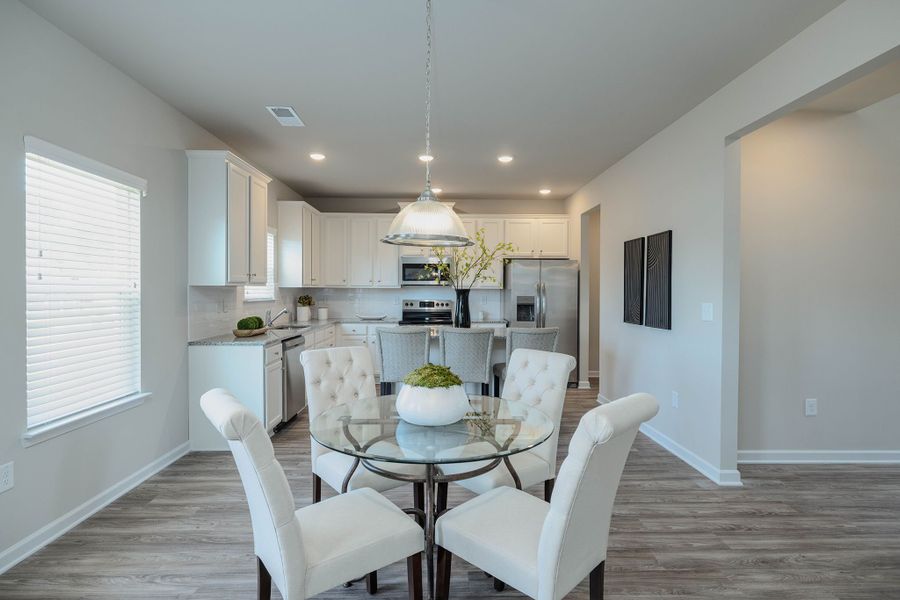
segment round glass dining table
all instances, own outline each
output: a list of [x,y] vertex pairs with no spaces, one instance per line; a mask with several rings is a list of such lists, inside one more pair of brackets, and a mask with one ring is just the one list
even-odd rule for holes
[[[328,449],[356,457],[344,480],[341,492],[345,492],[353,473],[361,467],[388,478],[424,485],[424,510],[413,508],[406,511],[418,515],[424,527],[429,599],[434,595],[434,527],[438,512],[437,485],[479,476],[495,468],[507,468],[516,486],[521,489],[521,483],[509,459],[511,455],[531,449],[547,440],[553,432],[554,424],[542,411],[525,403],[487,396],[469,395],[471,410],[461,421],[445,426],[417,426],[404,421],[397,415],[395,394],[357,400],[352,403],[335,405],[311,419],[310,434],[315,441]],[[398,472],[391,469],[391,464],[422,464],[422,474],[412,474],[407,467]],[[471,470],[450,469],[445,473],[441,471],[440,465],[474,463]]]

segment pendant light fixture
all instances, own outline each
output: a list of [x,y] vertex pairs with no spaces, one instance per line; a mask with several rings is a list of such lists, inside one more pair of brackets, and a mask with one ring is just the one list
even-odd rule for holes
[[381,241],[389,244],[411,246],[424,246],[428,247],[441,246],[466,246],[473,245],[466,232],[463,223],[453,209],[439,202],[431,187],[431,153],[430,132],[432,56],[432,0],[426,0],[426,50],[425,73],[425,153],[421,156],[430,158],[424,160],[426,177],[425,188],[417,200],[404,207],[394,219],[387,234]]

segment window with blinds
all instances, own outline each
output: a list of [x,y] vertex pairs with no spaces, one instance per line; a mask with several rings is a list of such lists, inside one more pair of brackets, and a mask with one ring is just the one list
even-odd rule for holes
[[33,138],[26,138],[26,303],[27,427],[32,428],[140,393],[141,380],[140,200],[147,187],[143,180]]
[[269,230],[267,234],[267,266],[266,283],[262,285],[249,285],[244,287],[244,301],[274,301],[276,292],[275,275],[275,250],[276,240],[274,231]]

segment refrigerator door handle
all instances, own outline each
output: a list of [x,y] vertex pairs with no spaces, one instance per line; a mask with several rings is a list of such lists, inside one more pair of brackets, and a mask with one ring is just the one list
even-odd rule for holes
[[540,327],[546,327],[547,304],[546,285],[543,281],[540,284],[541,310],[541,320]]

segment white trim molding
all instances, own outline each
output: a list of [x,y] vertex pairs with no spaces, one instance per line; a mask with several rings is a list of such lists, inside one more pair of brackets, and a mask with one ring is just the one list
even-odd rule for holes
[[740,472],[736,470],[724,470],[716,467],[698,455],[648,424],[644,422],[639,430],[652,440],[702,474],[719,486],[736,487],[742,486]]
[[189,452],[189,442],[185,442],[153,461],[136,472],[115,484],[21,540],[0,554],[0,575],[17,564],[67,532],[137,486]]
[[586,380],[583,380],[578,382],[578,389],[591,389],[591,387],[590,382]]
[[738,450],[738,463],[743,464],[900,464],[900,450]]
[[140,392],[126,397],[110,401],[44,424],[27,429],[22,436],[22,443],[24,447],[29,447],[40,443],[138,406],[152,395],[148,392]]
[[36,154],[52,160],[93,174],[139,190],[142,196],[146,196],[148,192],[148,184],[146,179],[140,177],[98,161],[91,159],[69,150],[32,136],[24,136],[24,146],[26,152]]

